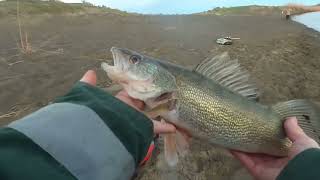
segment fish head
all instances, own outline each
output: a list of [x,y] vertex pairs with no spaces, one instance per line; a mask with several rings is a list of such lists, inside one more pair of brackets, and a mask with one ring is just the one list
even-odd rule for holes
[[120,84],[126,91],[131,97],[144,101],[157,98],[166,93],[172,92],[176,89],[175,78],[164,68],[158,63],[158,61],[152,58],[131,50],[122,48],[112,47],[111,50],[113,57],[114,64],[112,65],[106,63],[102,63],[102,67],[104,71],[106,71],[110,79],[115,82]]

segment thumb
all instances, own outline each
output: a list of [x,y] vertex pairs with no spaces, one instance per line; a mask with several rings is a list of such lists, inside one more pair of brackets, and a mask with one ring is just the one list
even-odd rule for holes
[[91,70],[90,70],[86,72],[80,81],[83,82],[84,82],[93,86],[96,86],[97,79],[95,71]]
[[306,136],[306,135],[303,130],[298,124],[297,118],[295,117],[291,117],[289,118],[285,121],[284,126],[286,133],[289,139],[293,142],[298,139],[302,137]]

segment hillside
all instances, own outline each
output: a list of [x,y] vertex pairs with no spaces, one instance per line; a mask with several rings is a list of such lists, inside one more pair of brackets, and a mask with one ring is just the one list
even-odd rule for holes
[[[36,14],[75,14],[79,13],[98,14],[106,14],[110,13],[112,14],[127,15],[128,13],[119,10],[113,9],[107,7],[103,7],[93,6],[92,4],[88,3],[66,3],[55,1],[45,1],[26,0],[22,1],[19,1],[20,13],[21,14],[35,15]],[[16,15],[17,11],[17,1],[9,0],[11,1],[1,1],[0,4],[0,17],[11,15]]]
[[198,14],[207,15],[273,15],[281,13],[282,9],[282,7],[278,6],[258,6],[255,5],[251,6],[246,6],[232,7],[224,8],[226,7],[218,8],[220,7],[200,13]]
[[206,15],[246,15],[244,16],[253,15],[277,15],[281,14],[283,10],[288,9],[290,9],[292,15],[302,14],[308,12],[318,11],[318,8],[315,8],[315,6],[305,6],[297,4],[291,4],[287,6],[259,6],[255,5],[249,6],[229,7],[227,8],[223,7],[221,8],[219,7],[203,12],[197,14]]
[[301,4],[290,4],[288,5],[288,9],[290,9],[293,13],[291,14],[301,14],[305,13],[312,12],[320,11],[320,7],[319,5],[311,6],[305,6]]

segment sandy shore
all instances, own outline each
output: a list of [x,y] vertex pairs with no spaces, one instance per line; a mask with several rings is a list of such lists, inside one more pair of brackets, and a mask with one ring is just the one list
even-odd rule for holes
[[[296,98],[305,98],[320,102],[320,34],[292,21],[286,21],[277,16],[205,16],[201,15],[179,16],[128,16],[110,15],[53,16],[45,15],[38,15],[31,17],[22,17],[23,28],[29,35],[30,43],[35,51],[30,55],[20,55],[17,46],[18,32],[16,22],[13,17],[4,17],[0,19],[0,119],[2,125],[19,118],[51,102],[54,98],[67,92],[70,88],[81,76],[87,69],[95,69],[98,73],[98,83],[100,87],[107,87],[111,83],[100,69],[100,63],[111,59],[110,47],[114,46],[130,48],[153,56],[192,68],[210,54],[228,51],[232,58],[237,58],[243,66],[248,69],[262,93],[261,103],[270,104]],[[194,142],[189,155],[183,159],[176,169],[168,169],[157,156],[140,175],[140,179],[230,179],[248,179],[249,177],[238,162],[225,152],[199,142]],[[215,43],[216,38],[227,35],[242,38],[230,46],[220,46]]]

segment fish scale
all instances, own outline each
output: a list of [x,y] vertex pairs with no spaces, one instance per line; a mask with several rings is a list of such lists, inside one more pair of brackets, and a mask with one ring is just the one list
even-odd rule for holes
[[[266,112],[261,111],[255,111],[251,112],[240,104],[238,104],[227,102],[233,99],[237,99],[238,95],[231,93],[233,92],[226,93],[227,90],[219,89],[217,85],[213,90],[209,88],[213,85],[199,86],[194,82],[199,82],[192,79],[193,76],[178,76],[181,78],[176,78],[176,82],[178,86],[178,110],[179,118],[186,122],[192,129],[193,135],[202,139],[206,139],[216,144],[233,149],[243,150],[249,152],[258,152],[279,155],[287,154],[288,149],[290,145],[283,132],[279,131],[279,126],[281,126],[281,122],[267,119],[269,117],[261,118],[266,114],[273,114],[273,119],[279,119],[281,118],[274,113],[266,111],[271,109],[265,109]],[[255,106],[259,106],[252,102],[248,102]],[[264,112],[260,116],[257,112]],[[215,93],[220,91],[225,93],[219,93],[215,94]],[[201,77],[203,82],[205,77]],[[274,144],[271,148],[270,143]],[[183,71],[178,74],[184,73]],[[278,122],[277,124],[273,122]]]

